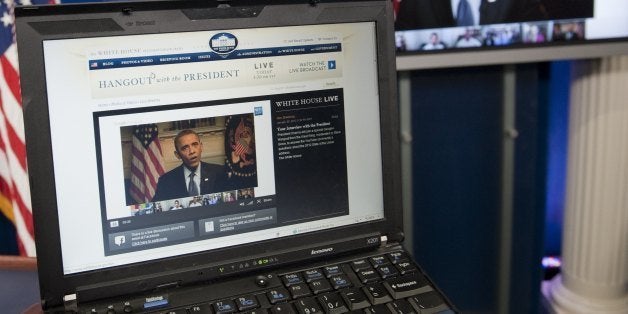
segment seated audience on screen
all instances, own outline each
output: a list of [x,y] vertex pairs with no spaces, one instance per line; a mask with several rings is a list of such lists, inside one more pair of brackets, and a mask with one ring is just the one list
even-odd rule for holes
[[421,50],[436,50],[445,49],[446,45],[441,41],[440,40],[438,34],[434,32],[430,34],[430,38],[429,42],[426,43],[421,46]]

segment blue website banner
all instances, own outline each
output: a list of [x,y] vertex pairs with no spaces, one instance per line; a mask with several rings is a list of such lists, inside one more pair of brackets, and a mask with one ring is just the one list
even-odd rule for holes
[[180,54],[161,55],[121,58],[89,60],[89,70],[95,70],[143,66],[148,66],[183,63],[227,60],[266,57],[321,53],[338,52],[342,50],[340,43],[332,43],[330,44],[323,44],[266,48],[236,50],[228,54],[220,54],[213,52],[190,53]]

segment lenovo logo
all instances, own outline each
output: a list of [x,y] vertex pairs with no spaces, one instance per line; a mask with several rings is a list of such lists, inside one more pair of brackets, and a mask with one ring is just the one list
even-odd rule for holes
[[330,248],[326,248],[314,250],[314,248],[311,252],[311,255],[317,255],[325,253],[329,253],[333,251],[335,249],[332,247],[328,247]]

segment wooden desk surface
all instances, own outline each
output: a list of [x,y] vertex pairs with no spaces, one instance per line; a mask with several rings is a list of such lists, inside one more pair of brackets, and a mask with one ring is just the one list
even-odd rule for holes
[[28,257],[14,256],[0,255],[0,270],[12,270],[33,271],[37,271],[37,262],[36,258]]

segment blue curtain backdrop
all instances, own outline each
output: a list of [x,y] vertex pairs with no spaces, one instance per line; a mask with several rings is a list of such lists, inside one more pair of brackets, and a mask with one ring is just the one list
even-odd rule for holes
[[553,255],[560,255],[562,234],[564,199],[566,175],[568,130],[569,101],[571,77],[571,61],[561,61],[551,63],[550,77],[548,87],[550,91],[548,100],[549,116],[548,126],[547,187],[546,194],[545,243],[544,251],[546,256]]
[[[461,310],[476,312],[493,312],[496,308],[495,298],[498,294],[497,279],[500,200],[501,152],[502,128],[501,124],[502,80],[503,66],[490,66],[413,71],[411,76],[412,84],[414,236],[414,254],[422,265]],[[510,313],[537,313],[540,296],[540,282],[543,277],[541,262],[543,255],[560,255],[560,244],[566,158],[567,109],[570,83],[569,62],[520,64],[516,66],[516,124],[519,132],[515,153],[513,239]]]

